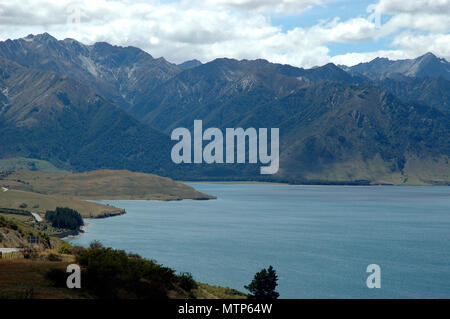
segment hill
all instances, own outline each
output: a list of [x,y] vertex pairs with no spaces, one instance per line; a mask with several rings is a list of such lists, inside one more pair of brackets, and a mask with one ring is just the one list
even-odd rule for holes
[[13,209],[38,213],[42,218],[47,210],[54,210],[58,207],[69,207],[77,211],[85,218],[94,218],[111,216],[123,214],[124,210],[112,206],[95,203],[85,200],[104,200],[108,199],[125,200],[178,200],[187,199],[202,200],[211,199],[215,197],[198,192],[193,188],[182,183],[155,175],[125,171],[102,170],[76,174],[68,173],[48,173],[36,171],[20,171],[3,173],[0,177],[0,185],[8,191],[0,191],[0,208]]
[[2,215],[0,215],[0,248],[23,248],[29,246],[28,243],[27,238],[29,235],[41,237],[39,243],[35,244],[35,248],[42,249],[42,250],[56,248],[64,242],[60,239],[55,237],[48,236],[45,232],[38,230],[32,226],[23,221],[15,219],[5,217]]
[[165,178],[156,175],[124,171],[101,170],[82,173],[65,174],[24,171],[13,172],[0,180],[0,184],[7,185],[12,189],[25,191],[48,195],[70,196],[72,198],[96,200],[108,199],[137,200],[152,200],[211,199],[215,197],[198,192],[193,188],[180,182],[176,182],[169,178]]
[[54,210],[58,207],[69,207],[77,211],[85,218],[94,218],[99,217],[119,215],[124,213],[123,209],[99,204],[65,196],[49,195],[11,189],[6,192],[0,192],[0,208],[14,209],[23,211],[27,211],[39,214],[43,219],[47,210]]

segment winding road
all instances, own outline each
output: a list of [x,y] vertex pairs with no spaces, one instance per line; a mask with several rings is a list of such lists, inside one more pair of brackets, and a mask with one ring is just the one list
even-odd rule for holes
[[42,220],[42,219],[39,215],[35,213],[31,213],[37,222],[41,222]]

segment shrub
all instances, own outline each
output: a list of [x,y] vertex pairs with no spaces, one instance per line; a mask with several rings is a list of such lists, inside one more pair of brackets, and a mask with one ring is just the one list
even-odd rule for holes
[[175,283],[177,283],[177,277],[172,269],[161,266],[153,262],[137,256],[130,257],[124,251],[99,247],[101,248],[88,249],[84,250],[76,257],[76,261],[83,269],[83,278],[84,286],[99,298],[135,298],[156,299],[167,298],[167,291],[173,288]]
[[82,254],[86,249],[84,247],[78,246],[76,246],[72,248],[72,254],[76,256],[78,256]]
[[184,272],[185,273],[181,273],[178,277],[178,281],[180,288],[181,288],[186,291],[189,292],[194,289],[197,288],[197,284],[190,273]]
[[58,253],[63,254],[72,254],[73,248],[69,243],[64,242],[64,243],[60,245],[58,249]]
[[51,240],[48,234],[41,232],[39,232],[40,241],[44,246],[46,248],[51,248]]
[[50,261],[60,261],[62,260],[60,256],[56,254],[52,253],[48,255],[47,259]]
[[38,252],[34,249],[30,247],[27,247],[23,252],[24,258],[27,259],[37,259],[38,255]]
[[103,244],[101,242],[97,240],[93,240],[90,244],[89,247],[92,249],[103,248]]

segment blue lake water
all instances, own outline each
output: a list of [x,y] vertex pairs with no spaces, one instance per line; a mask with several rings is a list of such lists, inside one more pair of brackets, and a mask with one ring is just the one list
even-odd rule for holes
[[[104,245],[136,253],[182,272],[191,272],[196,280],[213,284],[232,287],[242,291],[260,269],[273,265],[279,276],[279,291],[282,298],[450,298],[450,187],[404,187],[384,186],[364,187],[342,186],[302,186],[258,184],[190,184],[200,191],[217,196],[218,200],[161,202],[153,201],[100,201],[126,209],[127,215],[105,219],[89,220],[85,234],[68,240],[74,244],[86,246],[94,239],[101,241]],[[370,264],[378,264],[381,268],[381,289],[368,289],[366,267]]]

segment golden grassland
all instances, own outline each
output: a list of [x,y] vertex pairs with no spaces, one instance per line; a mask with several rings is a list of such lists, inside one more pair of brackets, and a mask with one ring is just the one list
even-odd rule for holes
[[14,219],[19,221],[22,222],[30,222],[34,220],[34,219],[32,216],[26,215],[13,214],[5,213],[4,212],[0,210],[0,216],[3,216],[10,219]]
[[224,287],[211,285],[204,283],[198,283],[198,288],[194,292],[194,296],[198,299],[246,299],[247,295],[237,290],[228,287]]
[[39,214],[43,218],[47,210],[55,210],[56,207],[69,207],[77,211],[85,218],[93,218],[106,215],[117,215],[123,213],[122,209],[114,207],[67,197],[52,195],[46,195],[37,193],[15,190],[10,189],[8,192],[0,192],[0,208],[9,208],[28,211]]
[[139,173],[123,170],[99,170],[89,172],[72,174],[70,173],[49,173],[33,171],[17,171],[3,178],[0,182],[2,184],[8,184],[13,189],[50,195],[68,196],[80,199],[87,199],[98,200],[107,199],[112,200],[116,199],[131,200],[170,200],[193,199],[211,199],[215,197],[198,192],[193,188],[182,183],[174,181],[170,178],[166,178],[151,174]]
[[107,205],[90,202],[86,200],[173,200],[192,199],[197,200],[215,198],[197,191],[188,185],[155,175],[126,171],[102,170],[76,174],[68,173],[52,173],[44,172],[23,170],[0,175],[0,186],[8,188],[6,192],[0,191],[0,208],[8,208],[25,210],[42,215],[48,210],[53,210],[57,207],[69,207],[76,210],[85,218],[91,218],[118,215],[123,213],[122,209]]
[[0,248],[19,248],[28,246],[27,241],[27,235],[40,236],[40,243],[34,246],[39,249],[56,248],[65,242],[61,239],[56,237],[50,236],[42,230],[36,229],[33,225],[29,223],[29,220],[23,220],[20,215],[16,215],[0,214]]

